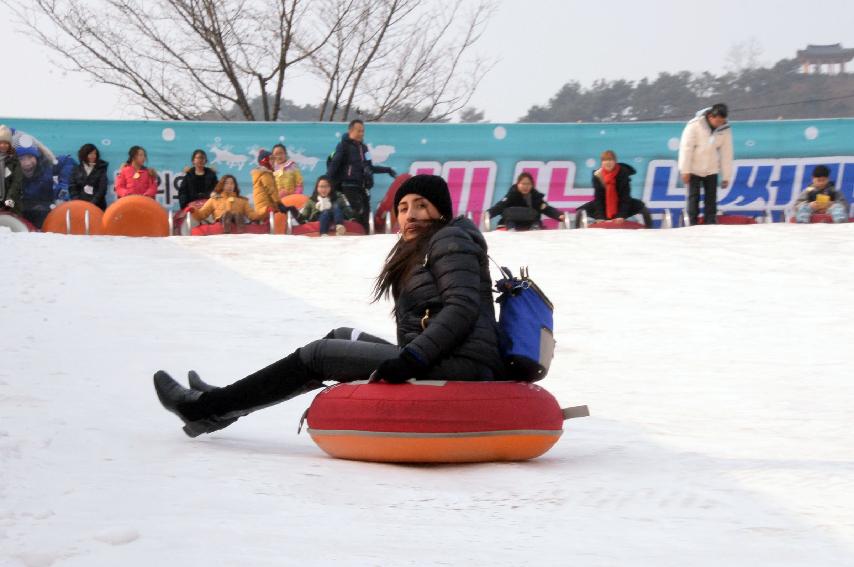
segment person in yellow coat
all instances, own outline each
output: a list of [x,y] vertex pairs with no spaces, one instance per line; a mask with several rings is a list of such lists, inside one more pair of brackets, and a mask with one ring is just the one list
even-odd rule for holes
[[212,215],[216,222],[222,222],[225,233],[235,232],[249,220],[258,220],[263,219],[265,215],[254,210],[247,199],[240,195],[239,188],[235,177],[231,175],[225,175],[217,184],[210,199],[199,209],[189,208],[189,212],[195,219],[200,221]]
[[279,199],[297,193],[303,193],[303,177],[299,168],[295,162],[289,159],[286,148],[283,144],[277,144],[273,146],[270,159]]

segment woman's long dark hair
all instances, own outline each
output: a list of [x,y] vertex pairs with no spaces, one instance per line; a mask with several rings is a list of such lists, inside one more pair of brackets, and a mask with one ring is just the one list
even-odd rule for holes
[[397,302],[404,283],[418,263],[423,263],[426,252],[427,246],[432,236],[449,222],[446,218],[432,220],[420,221],[422,228],[415,239],[407,241],[401,237],[392,248],[387,257],[382,269],[375,282],[373,292],[373,302],[390,296]]
[[147,152],[145,152],[144,148],[137,145],[133,145],[128,151],[128,158],[126,162],[127,165],[130,165],[132,162],[136,153],[140,150],[146,153],[147,158]]
[[239,196],[240,194],[239,186],[236,177],[232,175],[228,174],[220,178],[214,189],[214,192],[220,195],[224,192],[225,182],[230,178],[234,183],[234,193]]
[[81,165],[87,163],[88,163],[88,155],[93,151],[97,152],[96,163],[100,158],[100,153],[98,149],[95,145],[90,143],[86,143],[79,149],[78,154],[78,160]]
[[516,180],[516,184],[517,186],[522,179],[528,179],[533,187],[531,188],[536,188],[536,184],[532,175],[532,174],[526,171],[522,171],[518,176]]
[[318,195],[318,187],[321,181],[325,181],[329,184],[330,188],[330,192],[328,198],[334,203],[338,197],[333,184],[331,178],[326,175],[321,175],[316,180],[313,192],[310,198],[314,201],[317,201]]

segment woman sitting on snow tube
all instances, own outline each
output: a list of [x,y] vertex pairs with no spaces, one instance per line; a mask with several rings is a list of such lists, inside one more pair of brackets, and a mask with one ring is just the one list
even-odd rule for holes
[[235,176],[225,175],[217,184],[211,197],[199,210],[189,206],[188,211],[198,222],[213,214],[215,222],[223,223],[223,233],[230,233],[239,231],[240,227],[249,220],[261,220],[265,215],[256,213],[247,199],[241,196]]
[[523,172],[518,175],[516,183],[510,188],[504,198],[487,211],[490,217],[502,215],[497,227],[505,227],[509,230],[521,230],[540,229],[542,225],[540,220],[542,214],[559,221],[565,221],[565,215],[547,203],[544,195],[535,188],[533,176],[527,172]]
[[302,224],[306,222],[319,222],[320,234],[324,235],[328,233],[333,223],[337,234],[341,235],[346,232],[346,228],[343,224],[345,220],[352,220],[353,216],[348,200],[344,195],[336,192],[332,187],[329,177],[322,175],[317,179],[314,191],[310,198],[298,215],[297,220]]
[[504,364],[499,353],[497,331],[485,240],[475,225],[464,217],[452,218],[452,203],[447,184],[440,176],[417,175],[405,182],[397,191],[394,204],[401,227],[401,237],[392,248],[375,283],[375,300],[388,295],[394,298],[398,345],[349,328],[335,329],[323,338],[298,349],[288,356],[226,387],[209,389],[191,373],[191,389],[186,389],[161,370],[154,375],[154,386],[161,403],[185,422],[184,431],[191,437],[221,429],[253,411],[321,387],[324,380],[348,382],[369,377],[373,380],[400,383],[411,379],[488,381],[505,379]]
[[643,201],[631,197],[631,182],[630,177],[637,172],[632,166],[624,163],[617,163],[616,153],[611,150],[606,150],[601,155],[601,167],[592,174],[592,181],[594,189],[594,200],[583,205],[576,210],[576,226],[581,226],[581,212],[585,211],[590,219],[605,220],[613,220],[620,224],[626,219],[637,214],[641,214],[647,228],[652,228],[652,219]]

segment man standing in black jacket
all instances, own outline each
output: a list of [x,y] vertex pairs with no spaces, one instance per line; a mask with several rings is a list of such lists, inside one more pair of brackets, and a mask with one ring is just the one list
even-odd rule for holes
[[374,186],[373,173],[386,173],[394,177],[398,176],[392,168],[373,165],[369,149],[364,142],[365,127],[363,120],[355,119],[349,123],[347,132],[340,141],[327,165],[327,175],[333,182],[333,187],[343,193],[349,202],[355,215],[355,219],[365,228],[366,234],[369,229],[370,203],[370,189]]

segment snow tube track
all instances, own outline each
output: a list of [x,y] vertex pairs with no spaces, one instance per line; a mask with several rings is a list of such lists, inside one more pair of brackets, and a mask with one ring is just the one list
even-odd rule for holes
[[[756,218],[747,215],[729,214],[724,214],[717,216],[716,221],[718,225],[738,225],[757,224]],[[704,216],[700,215],[698,218],[697,224],[701,225],[704,224]]]
[[616,222],[613,220],[608,220],[604,221],[601,221],[590,224],[589,228],[607,229],[626,230],[646,229],[645,225],[637,222],[626,220],[622,222]]
[[[222,222],[218,222],[198,225],[192,228],[191,236],[204,236],[221,235],[225,234]],[[232,234],[270,234],[270,227],[269,223],[247,223],[241,225],[234,230]]]
[[564,419],[587,415],[585,406],[562,410],[553,396],[541,387],[529,383],[510,382],[417,381],[399,385],[361,382],[334,385],[317,395],[307,412],[308,432],[316,444],[331,456],[345,459],[384,462],[442,463],[528,460],[542,455],[556,443],[562,434]]
[[[833,218],[830,214],[824,213],[813,213],[810,218],[809,223],[812,224],[821,224],[825,223],[829,224],[833,224]],[[788,222],[793,223],[797,223],[797,219],[794,217]],[[854,219],[849,219],[848,222],[854,222]]]
[[[320,231],[320,221],[313,221],[292,227],[292,235],[317,236],[321,236]],[[345,221],[343,224],[346,230],[345,235],[365,235],[365,230],[358,222],[352,221]],[[329,233],[331,236],[336,234],[334,225],[331,226]]]

